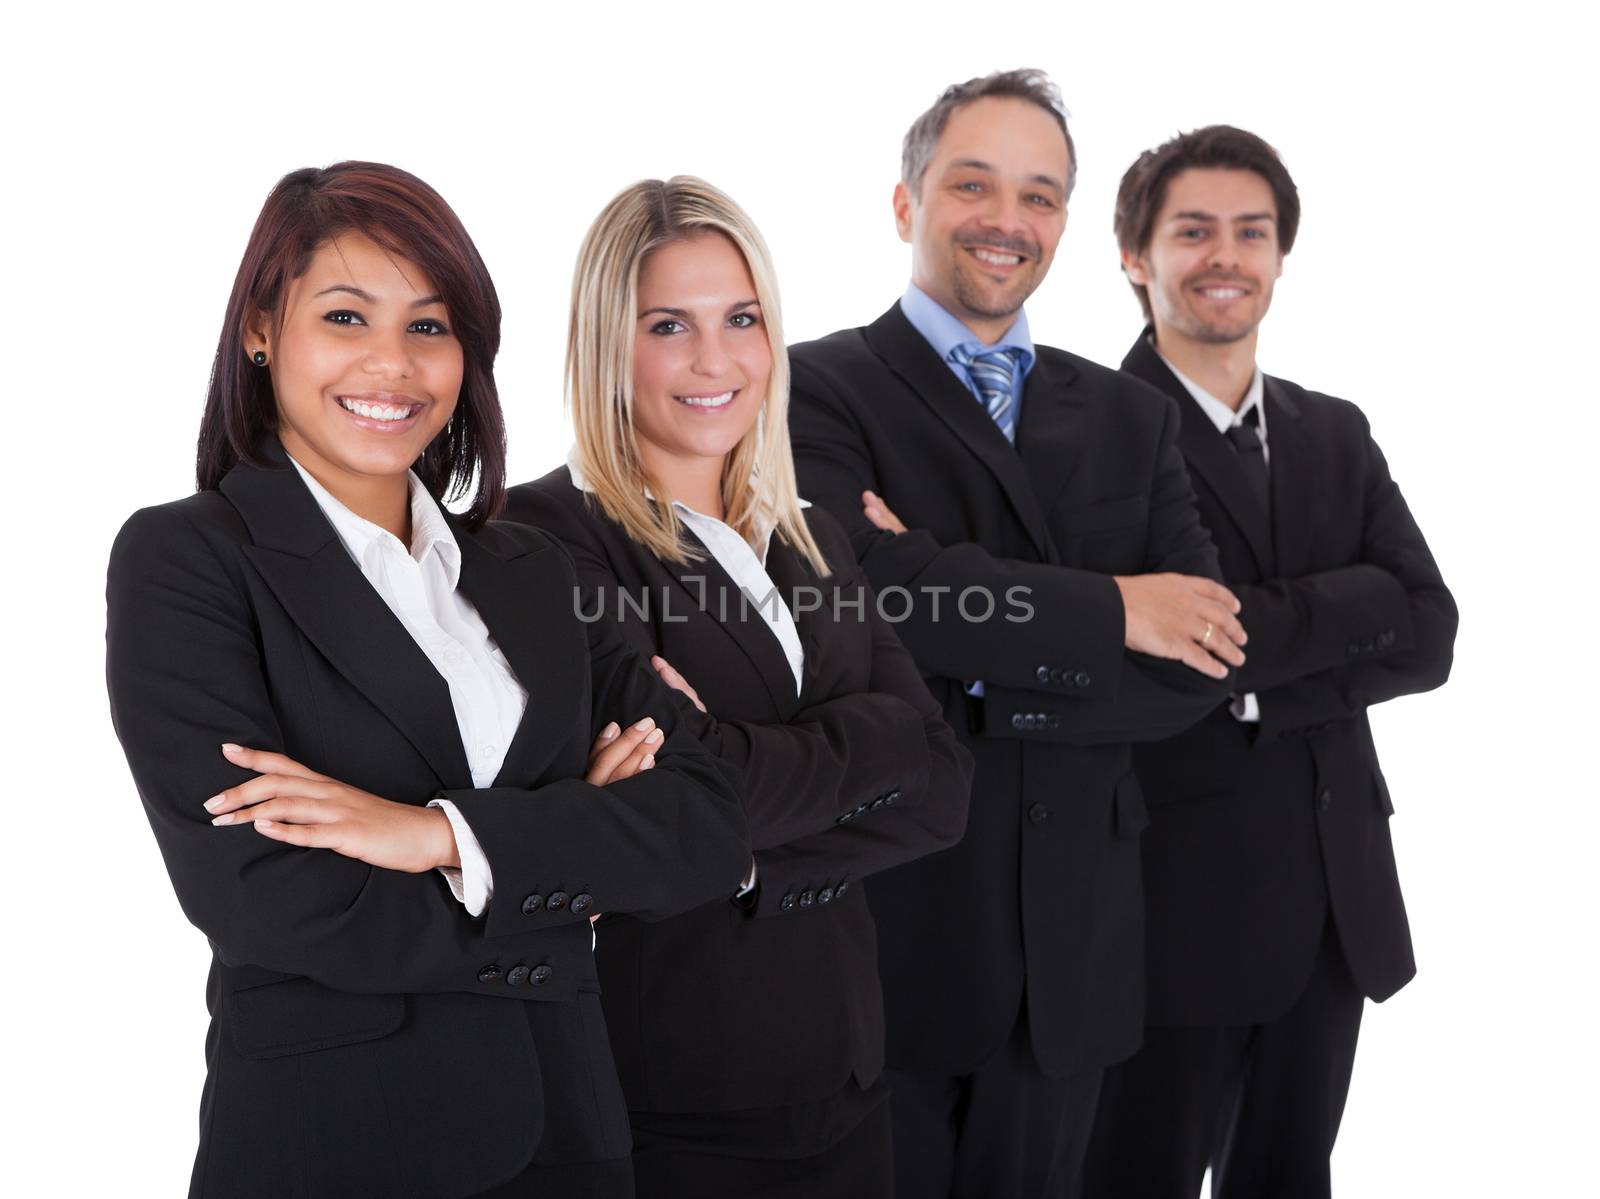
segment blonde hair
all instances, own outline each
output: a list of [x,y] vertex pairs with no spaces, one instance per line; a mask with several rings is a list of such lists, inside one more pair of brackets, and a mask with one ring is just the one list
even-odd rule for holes
[[633,426],[633,368],[639,270],[645,258],[657,248],[707,232],[720,233],[739,249],[751,274],[771,350],[772,368],[768,390],[752,428],[725,457],[721,487],[726,524],[748,537],[758,524],[770,521],[777,535],[824,577],[830,572],[802,516],[788,430],[789,373],[774,269],[765,242],[747,214],[731,198],[699,178],[680,175],[666,181],[643,180],[625,189],[609,202],[589,229],[579,252],[573,281],[566,366],[566,403],[575,429],[575,459],[594,501],[634,539],[659,558],[683,564],[702,557],[686,545],[682,524],[670,502],[650,503],[645,492],[670,500],[642,462]]

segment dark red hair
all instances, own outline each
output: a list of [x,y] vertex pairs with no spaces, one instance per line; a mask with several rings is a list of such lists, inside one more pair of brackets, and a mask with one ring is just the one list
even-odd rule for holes
[[236,463],[264,467],[259,448],[262,437],[277,427],[277,408],[269,371],[251,363],[243,347],[250,320],[265,312],[277,326],[290,282],[305,273],[318,247],[341,233],[360,232],[393,254],[418,265],[443,300],[463,353],[463,382],[455,414],[413,467],[425,486],[440,501],[474,492],[465,520],[474,529],[499,512],[505,489],[505,433],[492,367],[500,342],[501,309],[492,279],[460,220],[438,193],[417,177],[387,164],[349,161],[321,169],[305,168],[284,176],[268,196],[247,244],[227,306],[200,431],[197,458],[197,487],[212,490]]

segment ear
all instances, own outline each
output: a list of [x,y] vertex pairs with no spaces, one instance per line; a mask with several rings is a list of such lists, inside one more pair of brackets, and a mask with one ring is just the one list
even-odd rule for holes
[[913,202],[909,190],[904,182],[900,182],[895,185],[892,202],[896,228],[901,240],[908,243],[911,241],[912,227],[912,212]]
[[1277,255],[1277,266],[1274,278],[1281,278],[1283,273],[1283,268],[1286,255],[1280,250]]
[[246,358],[252,358],[257,351],[266,352],[270,361],[273,356],[271,321],[268,312],[256,309],[245,321],[242,333],[242,347]]
[[1120,254],[1123,272],[1131,283],[1142,286],[1148,286],[1150,281],[1148,269],[1143,259],[1136,256],[1124,249]]

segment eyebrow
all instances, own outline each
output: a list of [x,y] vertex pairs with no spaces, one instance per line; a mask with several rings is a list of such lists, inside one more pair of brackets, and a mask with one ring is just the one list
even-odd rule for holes
[[[686,309],[659,306],[644,310],[639,313],[639,319],[657,313],[678,318],[687,318],[691,315]],[[726,311],[730,314],[746,308],[759,305],[759,301],[754,298],[731,304]]]
[[[368,303],[378,303],[375,297],[361,288],[351,285],[340,284],[328,287],[315,294],[315,298],[337,292],[349,293]],[[414,301],[412,307],[417,308],[444,303],[443,297],[437,294],[433,294]]]
[[[1214,214],[1197,210],[1186,210],[1174,214],[1170,219],[1175,220],[1217,221],[1221,219]],[[1266,212],[1244,214],[1231,218],[1236,222],[1271,221],[1275,219],[1274,214]]]

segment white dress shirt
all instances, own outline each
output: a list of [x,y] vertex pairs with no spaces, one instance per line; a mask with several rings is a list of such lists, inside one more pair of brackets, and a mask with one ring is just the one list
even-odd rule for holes
[[[474,787],[491,787],[526,708],[527,694],[473,606],[458,589],[461,551],[439,508],[415,474],[408,471],[412,541],[409,548],[388,531],[350,511],[291,457],[293,464],[355,563],[447,684]],[[452,827],[462,868],[441,870],[453,893],[474,917],[482,914],[493,891],[487,856],[454,803],[440,799],[429,804],[443,810]]]
[[[1270,464],[1270,451],[1268,447],[1267,414],[1263,401],[1264,385],[1262,373],[1256,369],[1244,397],[1236,411],[1182,373],[1177,367],[1163,357],[1163,361],[1219,431],[1225,435],[1229,429],[1243,424],[1248,413],[1254,408],[1257,412],[1257,434],[1262,445],[1263,461]],[[1235,718],[1243,722],[1260,723],[1260,714],[1258,696],[1252,692],[1232,698],[1230,709]]]

